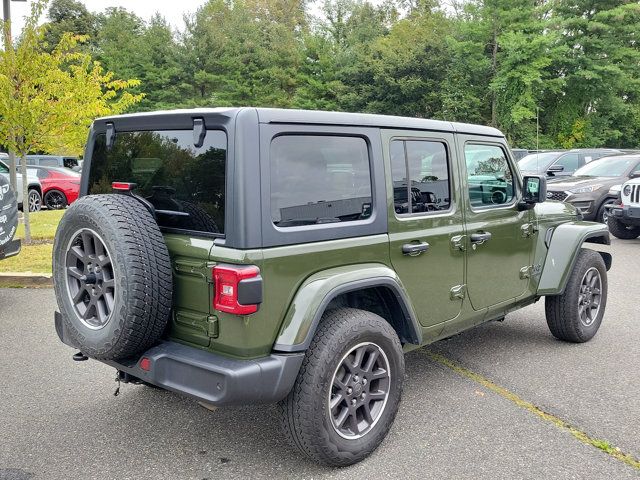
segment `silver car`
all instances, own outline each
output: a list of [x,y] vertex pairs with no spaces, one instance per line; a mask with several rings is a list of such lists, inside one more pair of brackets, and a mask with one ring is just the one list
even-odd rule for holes
[[[28,169],[27,177],[28,181],[28,207],[31,212],[40,210],[42,206],[42,190],[40,182],[37,176],[36,172]],[[0,157],[0,174],[9,180],[8,154],[2,154]],[[18,173],[17,178],[17,190],[16,195],[18,204],[22,207],[23,203],[22,175]]]

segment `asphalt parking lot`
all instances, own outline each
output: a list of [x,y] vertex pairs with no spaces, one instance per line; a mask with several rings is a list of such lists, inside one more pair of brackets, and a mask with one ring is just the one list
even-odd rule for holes
[[0,479],[129,479],[352,478],[595,479],[640,478],[640,469],[622,460],[625,453],[632,464],[640,458],[640,315],[637,304],[640,287],[640,241],[613,241],[612,247],[602,247],[614,253],[614,265],[609,275],[609,304],[599,334],[588,344],[572,345],[556,341],[547,330],[542,302],[508,316],[504,322],[495,322],[408,354],[404,397],[396,422],[385,442],[367,461],[345,469],[326,469],[307,462],[288,447],[279,432],[273,406],[218,409],[212,412],[178,395],[142,386],[124,385],[116,398],[115,370],[94,361],[73,363],[70,349],[59,343],[52,325],[55,302],[52,290],[0,290]]

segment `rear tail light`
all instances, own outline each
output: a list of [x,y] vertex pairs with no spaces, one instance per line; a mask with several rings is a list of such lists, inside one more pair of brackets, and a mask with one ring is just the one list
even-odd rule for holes
[[136,183],[118,182],[112,182],[112,189],[118,191],[127,191],[127,192],[132,190],[136,187]]
[[258,267],[254,266],[244,266],[218,265],[213,268],[214,290],[215,288],[213,306],[215,310],[238,315],[248,315],[257,312],[259,306],[262,301],[262,279]]

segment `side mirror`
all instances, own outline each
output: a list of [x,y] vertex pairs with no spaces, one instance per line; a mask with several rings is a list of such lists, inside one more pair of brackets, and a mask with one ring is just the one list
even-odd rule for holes
[[523,177],[523,198],[521,202],[526,209],[530,208],[537,203],[541,203],[546,200],[547,190],[547,184],[546,177],[542,175],[533,175]]
[[547,171],[548,174],[553,175],[556,173],[559,173],[564,171],[564,166],[562,165],[554,164],[549,167]]

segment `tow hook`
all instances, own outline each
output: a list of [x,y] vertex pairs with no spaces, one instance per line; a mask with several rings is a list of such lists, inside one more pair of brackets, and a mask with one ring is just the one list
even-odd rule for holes
[[77,362],[85,361],[88,360],[88,357],[81,352],[79,351],[72,356],[72,359]]

